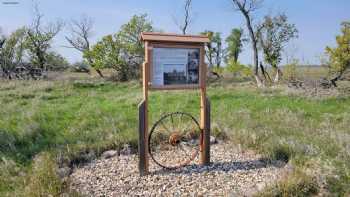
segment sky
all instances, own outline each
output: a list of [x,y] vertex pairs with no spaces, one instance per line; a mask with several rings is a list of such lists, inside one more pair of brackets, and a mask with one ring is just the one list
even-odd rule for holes
[[[261,18],[268,14],[275,15],[279,13],[284,13],[288,16],[289,22],[295,24],[299,32],[299,37],[288,44],[285,48],[283,58],[283,63],[287,63],[287,59],[294,58],[299,59],[301,64],[318,64],[326,46],[335,46],[335,36],[340,33],[340,25],[342,21],[350,20],[350,0],[265,0],[263,6],[254,15],[254,23],[261,22]],[[78,19],[85,14],[94,20],[94,31],[92,42],[94,43],[100,39],[105,35],[117,32],[123,24],[127,23],[133,15],[146,13],[156,29],[160,29],[165,32],[174,33],[180,33],[180,30],[174,21],[180,18],[182,11],[184,0],[71,0],[36,0],[40,10],[44,15],[44,21],[48,22],[50,21],[61,20],[67,23],[72,19]],[[223,40],[227,37],[232,28],[245,28],[245,22],[243,16],[233,8],[232,0],[193,0],[192,11],[193,19],[188,32],[190,34],[197,34],[205,30],[209,30],[222,33]],[[0,0],[0,27],[5,34],[9,34],[19,27],[31,24],[33,13],[33,0]],[[53,48],[71,62],[82,60],[81,54],[73,49],[67,48],[63,46],[69,46],[64,37],[69,33],[66,27],[55,39],[53,43]],[[247,44],[239,58],[241,63],[248,64],[252,64],[251,47]],[[19,4],[7,4],[3,2],[17,2]]]

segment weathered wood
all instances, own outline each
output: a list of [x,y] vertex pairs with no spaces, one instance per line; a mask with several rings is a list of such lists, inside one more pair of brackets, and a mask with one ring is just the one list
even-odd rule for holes
[[[149,73],[149,80],[148,84],[149,86],[149,90],[173,90],[194,89],[199,89],[201,85],[201,80],[206,76],[202,76],[203,72],[203,65],[205,57],[205,52],[204,45],[201,43],[192,44],[186,43],[163,43],[147,42],[148,44],[147,48],[149,49],[149,59],[147,60]],[[153,61],[152,63],[153,58],[151,53],[154,48],[170,48],[175,49],[173,48],[184,49],[198,49],[200,52],[199,76],[199,83],[197,84],[184,84],[164,85],[158,86],[152,84],[153,74]]]
[[173,42],[177,42],[196,43],[207,43],[209,42],[209,38],[207,36],[201,35],[187,35],[171,34],[167,33],[149,32],[143,32],[141,35],[141,39],[144,41],[154,41]]
[[[140,175],[143,176],[149,173],[148,141],[148,92],[150,89],[161,90],[186,89],[193,89],[200,88],[200,127],[203,132],[200,149],[201,150],[200,159],[200,163],[204,165],[210,165],[210,107],[210,103],[206,96],[206,86],[207,66],[204,61],[205,57],[205,43],[210,42],[207,36],[194,36],[157,33],[152,33],[146,32],[141,35],[142,40],[145,42],[145,61],[142,66],[143,80],[143,100],[139,107],[139,167]],[[193,84],[158,86],[153,86],[150,81],[153,72],[152,69],[153,59],[152,54],[155,47],[164,48],[191,48],[200,50],[199,77],[199,84]]]
[[211,106],[210,101],[207,97],[206,99],[206,103],[205,126],[205,132],[203,144],[204,144],[204,158],[203,165],[210,165],[210,142],[211,124]]
[[140,176],[142,176],[147,175],[148,171],[147,166],[147,151],[145,141],[144,139],[146,138],[145,133],[146,124],[145,126],[146,110],[146,103],[144,99],[139,105],[138,107],[139,113],[139,141],[138,145],[139,155],[139,168]]
[[[203,62],[201,60],[201,65],[203,65],[203,67],[201,75],[203,76],[200,81],[200,87],[201,85],[200,94],[200,99],[201,103],[200,108],[200,125],[203,133],[201,145],[200,150],[201,150],[200,159],[200,164],[203,165],[209,165],[210,161],[208,159],[208,153],[206,149],[207,149],[208,143],[208,140],[207,142],[208,136],[210,141],[210,133],[209,135],[208,130],[206,127],[207,121],[207,107],[206,88],[206,81],[207,65]],[[204,48],[201,48],[201,55],[204,55]],[[210,142],[209,145],[210,147]]]
[[151,54],[152,56],[152,47],[149,46],[149,42],[145,42],[145,61],[143,65],[143,98],[145,107],[144,108],[145,113],[144,118],[144,136],[143,140],[145,145],[145,151],[146,149],[145,156],[145,174],[148,174],[149,170],[149,166],[148,147],[148,100],[148,94],[149,88],[148,90],[150,75],[150,71],[149,66],[152,61]]

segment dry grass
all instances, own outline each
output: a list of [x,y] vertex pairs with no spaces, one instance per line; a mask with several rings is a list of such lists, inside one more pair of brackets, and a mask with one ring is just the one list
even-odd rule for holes
[[[68,166],[91,160],[107,149],[122,147],[124,143],[130,143],[134,149],[137,145],[137,106],[141,98],[141,90],[138,82],[133,82],[117,84],[88,77],[65,77],[61,80],[45,81],[0,81],[0,101],[2,105],[0,111],[0,196],[13,196],[33,189],[33,194],[54,194],[68,192],[55,173],[57,167]],[[342,196],[349,195],[350,180],[350,101],[347,82],[336,90],[339,94],[331,96],[307,96],[302,92],[286,92],[285,86],[257,90],[250,82],[235,82],[229,79],[223,79],[210,84],[208,91],[212,104],[212,133],[222,139],[229,137],[232,142],[247,148],[251,148],[272,159],[284,160],[296,168],[283,182],[274,186],[261,195],[282,195],[303,196],[319,192]],[[175,111],[189,112],[198,118],[199,110],[199,93],[195,91],[175,91],[173,92],[151,92],[150,97],[150,105],[151,123],[155,122],[162,114]]]

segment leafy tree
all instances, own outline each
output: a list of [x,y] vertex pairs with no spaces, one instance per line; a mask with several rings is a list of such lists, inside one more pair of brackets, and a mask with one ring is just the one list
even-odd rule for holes
[[142,63],[144,59],[144,45],[139,35],[143,32],[152,32],[154,29],[151,22],[147,19],[147,14],[143,14],[141,15],[134,15],[129,22],[123,25],[120,30],[115,37],[118,41],[119,46],[123,49],[123,56],[124,60],[130,67],[132,77],[136,77],[140,74],[139,71],[139,67]]
[[55,23],[51,23],[44,27],[42,23],[43,15],[39,11],[37,7],[35,7],[35,16],[32,24],[27,30],[26,48],[27,48],[31,59],[30,59],[32,64],[41,69],[45,69],[46,59],[49,49],[51,49],[51,43],[55,36],[59,33],[64,24],[58,21]]
[[125,59],[125,55],[124,50],[120,42],[120,38],[116,35],[108,35],[104,37],[97,44],[93,46],[92,50],[88,51],[85,51],[85,55],[88,55],[94,62],[90,65],[94,68],[97,69],[110,68],[114,69],[117,73],[117,78],[121,81],[125,81],[129,79],[129,66]]
[[330,59],[330,65],[331,71],[332,71],[337,74],[336,75],[331,81],[334,86],[337,86],[336,81],[340,79],[346,70],[350,68],[350,21],[348,21],[342,23],[341,34],[336,37],[337,47],[333,48],[329,47],[326,47],[326,53],[329,55]]
[[5,35],[3,35],[1,27],[0,28],[0,50],[2,49],[4,42],[5,44],[6,39]]
[[7,38],[3,37],[3,40],[0,49],[0,65],[3,73],[7,78],[11,79],[11,73],[15,68],[17,66],[23,61],[23,56],[25,48],[24,45],[26,36],[25,31],[26,33],[26,28],[19,28],[8,37]]
[[51,52],[48,53],[46,57],[46,61],[47,69],[53,71],[62,71],[70,67],[68,60],[61,55],[56,52],[51,51]]
[[218,32],[214,32],[206,30],[200,34],[204,35],[208,36],[208,37],[210,41],[206,46],[205,48],[206,50],[206,56],[209,63],[210,68],[211,67],[215,65],[216,67],[220,67],[222,59],[222,43],[221,34]]
[[260,45],[263,50],[263,53],[265,62],[272,66],[275,71],[276,75],[275,74],[274,82],[278,82],[282,71],[278,67],[282,59],[282,52],[285,45],[292,39],[298,37],[298,31],[295,25],[288,23],[288,19],[285,14],[281,14],[274,17],[269,16],[265,16],[264,20],[259,29],[258,36]]
[[144,59],[144,46],[142,41],[140,38],[140,34],[143,32],[150,32],[154,30],[151,23],[147,18],[147,14],[141,15],[134,15],[129,22],[123,25],[122,26],[120,31],[113,35],[108,35],[102,38],[102,40],[92,47],[92,50],[88,51],[89,50],[84,51],[84,57],[91,59],[91,66],[95,69],[112,68],[117,71],[118,80],[123,81],[129,80],[130,78],[137,77],[139,73],[139,67]]
[[243,29],[233,28],[235,29],[232,29],[231,33],[226,39],[226,41],[228,45],[226,49],[226,55],[225,57],[226,63],[230,63],[228,62],[232,59],[235,62],[239,61],[238,60],[239,54],[242,52],[243,48],[243,44],[246,40],[243,37]]

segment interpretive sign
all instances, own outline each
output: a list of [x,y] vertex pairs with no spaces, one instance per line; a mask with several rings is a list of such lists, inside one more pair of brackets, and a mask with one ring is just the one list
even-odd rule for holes
[[[181,125],[174,125],[170,132],[169,138],[166,142],[170,148],[176,148],[184,143],[180,143],[186,137],[193,141],[196,136],[199,136],[199,145],[200,157],[200,165],[209,165],[210,161],[210,104],[209,100],[206,96],[206,84],[207,66],[204,61],[205,57],[205,44],[209,42],[208,36],[198,35],[183,35],[148,32],[142,32],[141,38],[145,45],[145,60],[142,66],[143,94],[143,99],[139,106],[139,171],[142,176],[148,174],[149,162],[149,155],[158,164],[164,167],[174,168],[175,166],[162,165],[163,163],[156,159],[152,153],[152,149],[149,143],[152,138],[152,131],[159,131],[154,129],[157,123],[152,127],[150,134],[148,132],[149,128],[148,123],[148,94],[149,90],[163,90],[186,89],[200,89],[200,121],[198,122],[189,114],[181,112],[176,112],[166,116],[172,120],[178,115],[182,118],[186,117],[191,117],[192,123],[195,122],[199,129],[200,135],[195,135],[194,130],[188,129],[189,135],[183,136],[183,132],[173,128]],[[188,156],[185,162],[181,162],[176,166],[180,167],[187,163]],[[192,160],[195,154],[192,154],[188,161]],[[161,123],[162,130],[166,127]]]
[[199,61],[200,49],[193,49],[171,48],[153,48],[153,66],[151,82],[152,86],[176,85],[195,84],[199,85]]

